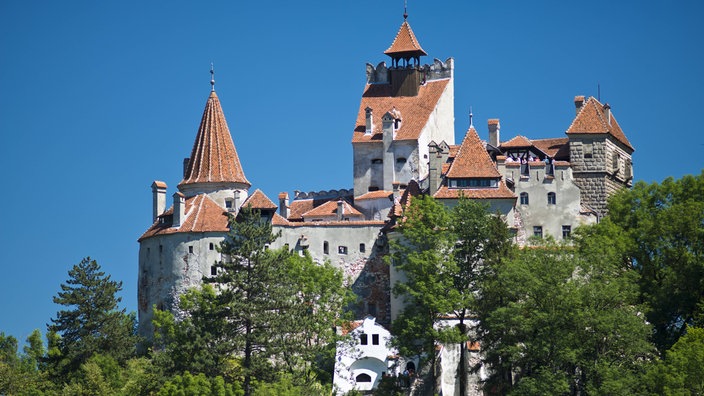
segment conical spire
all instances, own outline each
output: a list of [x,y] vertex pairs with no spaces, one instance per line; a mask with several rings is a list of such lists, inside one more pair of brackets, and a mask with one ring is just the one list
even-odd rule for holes
[[421,47],[405,17],[404,20],[392,44],[384,53],[394,58],[414,58],[428,55]]
[[216,92],[212,90],[209,95],[184,177],[183,181],[179,184],[179,188],[186,185],[204,183],[239,183],[251,186],[244,174]]

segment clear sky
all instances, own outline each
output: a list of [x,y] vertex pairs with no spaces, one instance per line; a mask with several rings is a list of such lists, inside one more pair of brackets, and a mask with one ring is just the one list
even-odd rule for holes
[[[189,155],[210,88],[210,62],[215,64],[216,87],[247,178],[275,201],[280,191],[352,188],[351,137],[365,80],[365,64],[389,60],[383,53],[391,43],[403,19],[403,0],[267,1],[52,1],[2,0],[0,6],[0,167],[3,175],[0,198],[0,329],[23,340],[35,327],[42,330],[59,308],[51,302],[71,267],[87,255],[97,260],[114,279],[124,281],[122,299],[127,310],[136,312],[138,237],[151,225],[151,182],[156,179],[166,181],[170,197],[181,178],[183,158]],[[486,119],[500,117],[502,141],[519,134],[534,138],[562,137],[574,117],[574,95],[600,96],[608,104],[636,151],[633,158],[635,179],[651,182],[703,171],[704,131],[700,123],[704,91],[704,1],[593,0],[589,1],[409,1],[408,20],[428,56],[424,60],[455,58],[455,129],[458,143],[467,129],[470,105],[480,137],[487,139]]]

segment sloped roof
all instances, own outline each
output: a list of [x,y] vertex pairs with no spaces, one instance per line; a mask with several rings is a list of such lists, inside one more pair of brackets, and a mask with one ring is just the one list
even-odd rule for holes
[[190,232],[229,232],[227,212],[205,194],[200,194],[192,197],[186,198],[185,203],[185,219],[180,227],[173,227],[169,224],[161,224],[159,219],[173,215],[173,206],[165,212],[159,218],[139,239],[139,241],[153,236],[177,233]]
[[393,195],[393,192],[391,191],[377,190],[379,191],[374,191],[368,192],[359,196],[355,198],[355,201],[366,200],[389,198]]
[[[418,96],[407,96],[391,97],[391,84],[366,84],[360,105],[352,139],[352,143],[382,141],[383,137],[382,124],[382,116],[387,112],[395,108],[401,113],[400,127],[396,131],[395,140],[414,140],[419,138],[422,129],[426,125],[431,114],[436,107],[441,96],[449,83],[449,79],[429,81],[419,87]],[[370,135],[365,134],[366,126],[366,107],[372,108],[373,131]]]
[[601,104],[598,100],[593,97],[589,97],[585,102],[566,132],[568,134],[610,134],[617,140],[632,150],[635,150],[630,143],[613,115],[613,112],[609,111],[609,116],[606,115],[605,106]]
[[251,185],[245,176],[241,165],[216,92],[212,90],[205,107],[199,128],[192,150],[189,163],[184,178],[178,186],[196,183],[206,183],[227,182]]
[[[318,206],[307,212],[302,214],[302,217],[326,217],[333,216],[337,215],[338,201],[331,200],[323,204]],[[346,201],[343,200],[343,215],[360,216],[364,215],[356,209]]]
[[569,138],[552,138],[548,139],[532,139],[533,146],[553,158],[565,159],[569,159]]
[[254,193],[247,198],[243,204],[243,206],[251,205],[254,209],[276,209],[278,206],[271,201],[261,190],[257,189]]
[[435,199],[458,199],[462,196],[469,199],[515,199],[516,195],[506,186],[504,180],[499,181],[498,188],[484,187],[486,188],[449,188],[445,185],[441,186],[433,196]]
[[534,146],[530,139],[521,135],[519,135],[506,142],[500,144],[500,148],[506,149],[507,148],[522,148]]
[[404,20],[394,40],[389,48],[383,53],[393,57],[414,56],[425,56],[427,54],[421,47],[410,26],[406,20]]
[[457,154],[451,164],[446,176],[449,178],[500,178],[501,174],[499,173],[481,141],[475,128],[472,125],[468,130]]
[[301,200],[295,200],[290,203],[289,208],[289,212],[288,221],[302,221],[303,219],[302,215],[307,212],[311,210],[315,207],[315,201],[312,199],[305,199]]

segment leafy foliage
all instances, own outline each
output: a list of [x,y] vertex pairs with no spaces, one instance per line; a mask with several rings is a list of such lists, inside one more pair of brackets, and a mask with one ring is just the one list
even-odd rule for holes
[[639,181],[632,189],[616,195],[609,203],[609,216],[611,221],[620,227],[630,240],[626,253],[633,259],[634,267],[640,275],[639,283],[641,294],[640,300],[650,307],[647,313],[647,320],[653,324],[653,341],[661,351],[666,350],[684,334],[688,325],[704,326],[704,171],[698,176],[685,176],[679,180],[667,179],[660,183],[647,184]]

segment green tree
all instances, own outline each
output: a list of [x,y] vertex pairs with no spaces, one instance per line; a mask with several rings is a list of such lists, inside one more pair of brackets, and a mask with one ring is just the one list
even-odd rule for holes
[[390,263],[398,270],[402,277],[393,287],[393,293],[403,299],[403,308],[392,324],[393,339],[402,356],[412,357],[416,356],[431,365],[430,374],[430,381],[434,390],[435,384],[436,344],[443,342],[456,342],[462,337],[456,329],[436,326],[443,316],[453,311],[457,297],[454,292],[454,280],[452,275],[457,273],[457,266],[451,253],[454,243],[450,224],[452,219],[449,213],[442,204],[427,196],[414,197],[404,213],[403,221],[398,224],[398,235],[390,235]]
[[18,354],[18,343],[16,338],[12,336],[7,336],[3,333],[0,333],[0,394],[7,395],[40,395],[52,389],[52,385],[47,379],[40,362],[44,357],[44,350],[40,330],[34,330],[26,340],[27,345],[24,348],[24,353]]
[[61,285],[61,291],[53,298],[53,302],[67,308],[58,311],[56,318],[51,319],[52,324],[48,326],[50,340],[48,361],[54,380],[60,383],[65,381],[95,354],[102,354],[113,358],[122,364],[135,355],[137,340],[135,333],[135,314],[126,314],[125,310],[117,307],[122,298],[115,296],[122,289],[122,283],[111,280],[110,276],[105,274],[95,260],[85,258],[70,270],[67,282]]
[[652,394],[663,395],[704,395],[704,329],[700,328],[690,327],[684,335],[667,351],[664,359],[656,362],[649,371],[647,377],[648,386]]
[[242,390],[230,384],[226,384],[223,378],[219,376],[214,378],[208,378],[205,374],[201,373],[193,375],[187,371],[182,375],[177,375],[171,380],[165,383],[163,387],[157,393],[158,396],[234,396],[243,394]]
[[660,351],[665,351],[685,333],[687,326],[704,326],[704,171],[698,176],[685,176],[677,180],[669,178],[660,183],[647,184],[639,181],[631,190],[622,191],[609,201],[609,219],[620,227],[630,240],[627,253],[633,260],[633,266],[640,276],[640,299],[651,308],[647,311],[647,320],[653,324],[653,340]]
[[494,276],[481,280],[478,297],[484,301],[479,304],[480,336],[484,358],[491,374],[484,387],[487,392],[497,394],[628,394],[638,388],[638,373],[643,370],[642,363],[652,356],[652,348],[647,340],[649,329],[637,304],[638,291],[635,274],[626,268],[622,251],[624,240],[617,227],[605,222],[598,226],[575,232],[575,246],[559,245],[549,241],[542,245],[519,250],[507,260],[501,261],[494,269]]

